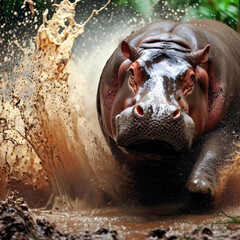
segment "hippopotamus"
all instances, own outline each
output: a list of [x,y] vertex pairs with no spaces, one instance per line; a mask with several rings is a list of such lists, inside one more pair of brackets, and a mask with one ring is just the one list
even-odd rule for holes
[[158,204],[177,203],[188,197],[185,202],[197,205],[212,206],[216,195],[221,192],[220,175],[236,148],[234,143],[238,141],[239,122],[240,60],[240,38],[237,32],[226,25],[214,20],[194,20],[185,23],[162,21],[151,23],[132,33],[121,42],[107,62],[102,72],[98,88],[97,99],[97,109],[100,126],[107,142],[114,156],[121,166],[127,166],[132,176],[131,194],[141,203],[149,205]]

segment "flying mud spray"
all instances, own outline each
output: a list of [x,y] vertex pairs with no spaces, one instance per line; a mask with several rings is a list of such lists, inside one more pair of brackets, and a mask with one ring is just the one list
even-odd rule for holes
[[[110,196],[117,200],[121,195],[119,191],[123,175],[111,174],[111,172],[119,173],[118,167],[106,147],[103,139],[99,133],[94,104],[96,98],[91,88],[91,80],[79,72],[79,68],[73,61],[69,61],[74,41],[79,35],[83,34],[86,23],[96,14],[105,8],[109,2],[99,10],[94,10],[88,19],[82,25],[75,23],[75,7],[79,1],[72,3],[66,0],[55,6],[56,10],[51,19],[47,21],[48,15],[48,9],[43,13],[43,23],[38,30],[36,38],[26,43],[27,47],[22,47],[18,42],[16,37],[14,43],[20,50],[20,61],[13,63],[6,58],[2,69],[9,69],[1,75],[1,104],[0,108],[1,116],[0,123],[1,133],[1,150],[0,154],[1,162],[1,199],[11,190],[16,189],[34,206],[43,206],[50,207],[54,204],[61,202],[76,208],[81,203],[79,199],[84,200],[89,204],[100,204],[105,198]],[[87,69],[91,65],[85,62]]]
[[[22,42],[18,41],[17,33],[12,33],[12,37],[7,44],[11,52],[2,57],[1,61],[0,82],[0,185],[0,198],[4,199],[10,191],[16,189],[28,202],[33,207],[43,207],[50,208],[60,204],[77,210],[87,206],[97,206],[112,201],[122,203],[126,196],[124,185],[130,183],[127,170],[120,168],[111,155],[100,132],[97,120],[95,103],[97,86],[101,71],[108,57],[115,48],[120,40],[134,29],[146,23],[137,19],[137,16],[129,18],[129,27],[119,29],[119,25],[111,29],[111,34],[102,29],[101,24],[97,28],[95,33],[105,35],[105,40],[90,49],[85,54],[81,54],[81,49],[71,56],[72,49],[75,39],[83,33],[87,23],[95,19],[95,27],[97,19],[92,17],[109,6],[110,0],[98,10],[94,10],[87,20],[81,24],[75,23],[75,7],[80,1],[71,2],[66,0],[55,6],[55,12],[49,20],[47,9],[43,15],[43,23],[38,29],[36,37]],[[232,166],[234,171],[230,170],[235,175],[231,179],[235,179],[239,174],[239,155]],[[223,173],[222,189],[224,189],[229,170]],[[33,2],[26,1],[32,13],[36,13]],[[4,30],[6,26],[1,25],[1,37],[4,38]],[[178,15],[184,15],[179,11],[174,20],[179,20]],[[110,12],[110,19],[114,17]],[[80,48],[85,48],[84,43]],[[31,24],[37,24],[35,20]],[[11,30],[7,33],[11,35]]]

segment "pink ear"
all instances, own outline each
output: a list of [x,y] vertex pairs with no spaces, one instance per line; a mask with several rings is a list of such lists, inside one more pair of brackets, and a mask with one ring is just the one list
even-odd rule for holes
[[198,55],[199,53],[199,59],[200,63],[204,63],[207,62],[209,54],[210,48],[210,44],[208,44],[204,49],[200,50],[199,51]]
[[197,65],[202,64],[208,61],[208,59],[210,48],[210,44],[209,44],[205,46],[205,48],[192,52],[188,55],[188,57],[191,61],[193,64],[197,66]]
[[130,50],[131,52],[129,44],[125,41],[122,41],[121,46],[121,50],[123,54],[126,58],[130,59]]

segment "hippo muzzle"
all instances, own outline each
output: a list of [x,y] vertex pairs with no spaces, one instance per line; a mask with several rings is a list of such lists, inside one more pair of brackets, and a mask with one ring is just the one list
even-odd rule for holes
[[128,152],[138,152],[142,154],[165,155],[172,155],[178,153],[183,153],[189,151],[191,147],[194,133],[195,126],[191,117],[174,106],[165,104],[159,105],[142,103],[128,108],[116,116],[116,141],[118,145]]

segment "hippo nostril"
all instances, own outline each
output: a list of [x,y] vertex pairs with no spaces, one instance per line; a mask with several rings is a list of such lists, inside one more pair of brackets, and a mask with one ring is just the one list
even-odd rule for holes
[[178,109],[173,112],[173,117],[174,119],[179,117],[180,115],[180,110]]
[[140,116],[143,116],[144,114],[143,108],[139,105],[135,107],[135,113]]

